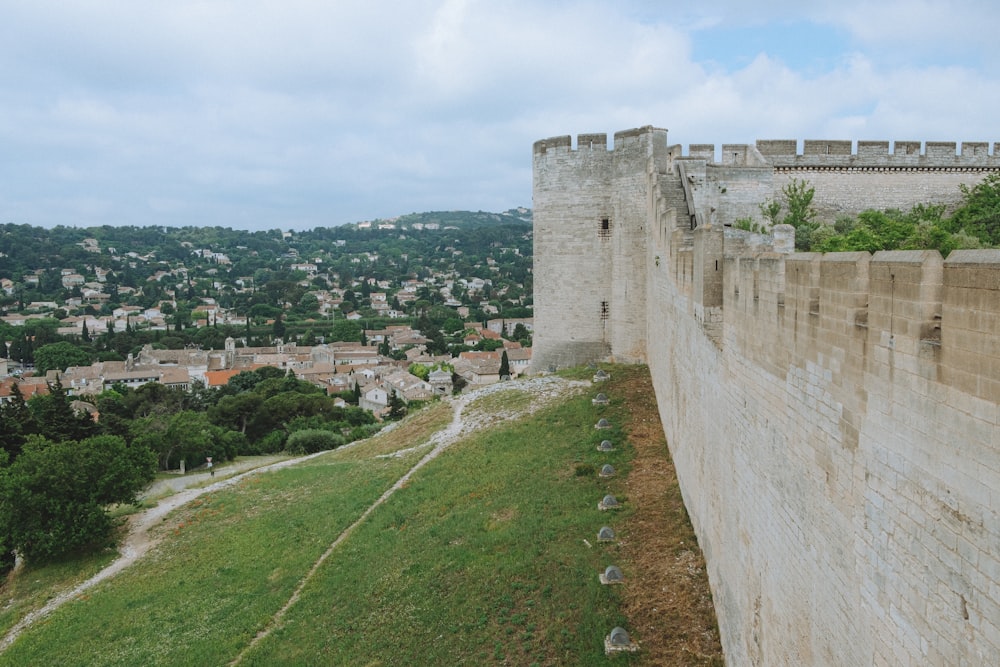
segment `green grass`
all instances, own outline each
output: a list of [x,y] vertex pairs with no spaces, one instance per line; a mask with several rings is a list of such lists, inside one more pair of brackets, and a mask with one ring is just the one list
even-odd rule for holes
[[402,423],[387,432],[380,432],[363,442],[353,443],[337,454],[349,460],[366,460],[374,456],[387,454],[424,445],[435,432],[444,428],[452,421],[453,411],[450,403],[442,402],[435,402],[417,412],[410,414]]
[[530,392],[514,389],[509,390],[485,395],[472,401],[467,408],[467,414],[472,415],[479,413],[488,415],[497,413],[521,411],[527,408],[534,398]]
[[2,588],[0,595],[0,635],[5,634],[25,615],[41,607],[60,592],[71,588],[95,574],[117,557],[117,552],[109,548],[103,551],[74,559],[69,559],[39,567],[28,567],[9,578]]
[[596,574],[614,559],[615,547],[596,544],[596,534],[602,524],[616,520],[595,508],[606,490],[621,483],[576,477],[570,464],[576,460],[599,461],[592,435],[593,412],[588,396],[506,428],[468,439],[419,472],[404,491],[383,504],[322,571],[287,617],[285,625],[249,654],[246,664],[507,664],[572,665],[604,664],[603,639],[613,626],[624,622],[618,611],[617,588],[600,586]]
[[110,582],[58,610],[44,625],[31,629],[0,657],[0,664],[129,665],[223,664],[233,657],[287,599],[310,566],[345,528],[413,463],[408,459],[391,459],[363,464],[338,461],[333,456],[317,458],[305,465],[250,477],[233,489],[207,495],[188,506],[160,549]]
[[[247,654],[243,665],[459,665],[463,664],[570,665],[607,664],[602,641],[613,626],[623,624],[616,587],[600,586],[597,574],[616,559],[616,547],[595,541],[600,526],[613,525],[629,512],[623,480],[630,449],[617,430],[610,432],[619,451],[600,455],[595,445],[610,433],[592,428],[600,415],[615,421],[616,405],[596,410],[589,391],[525,419],[499,424],[457,443],[425,467],[353,532],[324,564],[276,630]],[[140,563],[39,623],[0,656],[0,665],[223,665],[238,656],[288,599],[298,583],[334,539],[427,451],[424,447],[401,458],[374,458],[374,454],[420,446],[433,431],[450,423],[451,411],[446,405],[418,414],[400,430],[289,469],[253,476],[232,489],[204,496],[164,525],[165,541]],[[506,403],[499,394],[473,406],[475,410],[524,405],[531,397],[516,391]],[[610,480],[575,473],[578,465],[599,466],[609,460],[622,474]],[[627,504],[612,515],[597,511],[597,502],[609,491]],[[628,665],[635,657],[619,656],[615,662]]]

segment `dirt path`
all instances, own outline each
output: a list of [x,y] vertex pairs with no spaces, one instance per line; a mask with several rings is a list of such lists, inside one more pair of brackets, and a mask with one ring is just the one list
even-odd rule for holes
[[362,513],[359,518],[342,532],[319,558],[301,580],[292,595],[282,608],[271,618],[269,622],[239,654],[228,664],[237,665],[261,641],[267,637],[280,626],[286,614],[299,600],[302,592],[322,565],[341,543],[345,541],[356,528],[364,522],[371,513],[405,485],[415,472],[435,458],[456,439],[463,430],[462,412],[468,401],[467,397],[454,401],[453,418],[448,427],[434,435],[431,441],[434,445],[431,451],[423,457]]
[[[89,589],[121,572],[145,555],[157,543],[148,532],[168,514],[204,494],[233,486],[249,475],[282,469],[328,453],[320,452],[310,455],[282,460],[255,468],[201,487],[185,489],[161,499],[156,506],[128,517],[128,532],[119,549],[120,557],[92,577],[72,588],[55,596],[42,607],[29,613],[10,629],[0,642],[0,653],[10,646],[24,630]],[[237,664],[248,651],[280,624],[282,618],[298,599],[302,590],[316,571],[343,540],[379,506],[404,484],[417,470],[436,457],[463,434],[487,425],[496,420],[488,420],[468,422],[462,418],[465,407],[476,398],[509,389],[523,389],[536,394],[539,399],[525,410],[503,414],[503,418],[513,418],[535,410],[571,388],[590,383],[571,382],[552,377],[517,381],[488,386],[455,399],[445,399],[454,402],[453,419],[449,426],[433,435],[427,444],[433,448],[372,505],[332,543],[304,577],[290,599],[261,632],[231,664]],[[174,480],[166,480],[167,484],[154,485],[144,493],[143,497],[152,498],[172,488]],[[212,479],[208,472],[179,478],[193,484]],[[356,441],[343,448],[359,446],[366,441]],[[222,472],[231,471],[233,467],[227,466]]]
[[225,463],[216,467],[214,476],[207,470],[158,479],[151,483],[139,496],[139,500],[150,500],[155,501],[167,495],[185,490],[195,486],[229,478],[237,474],[272,465],[278,462],[288,460],[291,456],[268,455],[270,456],[252,456]]
[[626,482],[629,500],[635,509],[623,528],[622,560],[629,564],[632,577],[643,585],[623,587],[623,610],[633,631],[642,639],[642,665],[723,666],[724,660],[703,556],[687,515],[655,402],[648,398],[653,395],[651,380],[645,371],[629,368],[617,371],[612,391],[630,406],[630,418],[624,429],[635,452]]
[[[4,650],[13,643],[22,632],[34,623],[94,586],[112,577],[136,562],[140,558],[145,555],[156,542],[149,536],[149,530],[171,512],[205,493],[211,492],[234,485],[247,476],[261,472],[281,469],[315,457],[325,453],[321,452],[311,455],[283,460],[257,467],[202,487],[188,488],[160,500],[156,506],[128,517],[128,534],[119,548],[120,557],[90,578],[74,587],[55,596],[42,607],[29,613],[10,629],[0,642],[0,651]],[[195,484],[212,479],[209,473],[186,476],[177,480]],[[164,492],[164,488],[153,493],[148,489],[142,496],[148,497]]]
[[[554,378],[537,378],[529,380],[489,386],[453,400],[453,417],[448,427],[432,435],[428,443],[433,448],[402,476],[335,539],[304,576],[287,602],[270,620],[246,647],[229,663],[230,667],[240,664],[251,650],[274,631],[281,627],[285,615],[299,600],[302,592],[322,565],[368,516],[405,485],[418,470],[437,457],[463,435],[494,423],[497,418],[504,419],[514,418],[533,412],[547,403],[549,399],[562,394],[568,389],[585,386],[590,383],[571,382]],[[536,394],[537,400],[523,409],[495,414],[488,419],[468,420],[464,418],[464,410],[473,399],[495,392],[514,388],[526,389]]]

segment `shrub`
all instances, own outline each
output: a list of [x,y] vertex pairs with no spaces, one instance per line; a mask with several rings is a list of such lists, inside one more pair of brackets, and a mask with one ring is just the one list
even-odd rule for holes
[[344,437],[326,430],[316,429],[305,429],[293,433],[288,437],[285,447],[286,451],[293,454],[308,454],[337,448],[345,443]]
[[260,454],[270,454],[279,452],[284,449],[288,434],[280,428],[272,431],[256,442],[254,446]]

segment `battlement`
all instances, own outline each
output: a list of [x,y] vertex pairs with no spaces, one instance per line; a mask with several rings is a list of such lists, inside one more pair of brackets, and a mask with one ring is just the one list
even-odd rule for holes
[[647,127],[616,133],[611,148],[604,134],[557,137],[535,143],[533,174],[535,241],[535,363],[538,370],[601,359],[648,363],[684,501],[706,558],[726,659],[734,664],[1000,664],[1000,608],[994,594],[1000,578],[1000,527],[1000,352],[1000,250],[955,250],[944,260],[937,251],[794,253],[793,228],[777,225],[774,238],[726,227],[739,218],[758,219],[760,203],[777,199],[793,179],[807,180],[815,190],[816,213],[830,220],[869,209],[908,208],[920,203],[957,204],[963,189],[1000,170],[1000,143],[966,142],[780,140],[743,144],[673,146],[666,146],[666,131]]
[[749,156],[756,154],[760,160],[778,170],[840,168],[863,170],[868,169],[881,170],[904,169],[993,171],[1000,168],[1000,142],[992,143],[992,151],[989,142],[937,142],[869,140],[807,140],[802,141],[801,151],[797,140],[758,140],[755,145],[741,144],[726,144],[722,146],[721,159],[716,159],[715,144],[691,144],[685,157],[680,146],[674,148],[673,156],[704,160],[710,164],[720,164],[726,166],[757,166]]
[[[575,149],[573,145],[573,137],[569,135],[558,136],[537,141],[533,144],[533,151],[536,156],[544,155],[551,151],[560,152],[571,152],[608,151],[607,133],[585,133],[577,135]],[[660,143],[665,147],[667,130],[648,126],[618,132],[614,133],[614,149],[621,149],[637,144],[647,138],[654,142]]]
[[[791,340],[804,331],[810,331],[810,349],[831,356],[854,347],[873,359],[883,350],[925,379],[932,379],[971,396],[996,405],[1000,400],[1000,354],[995,345],[996,322],[1000,319],[1000,302],[997,298],[1000,281],[1000,250],[955,250],[944,260],[936,250],[833,253],[798,253],[787,255],[761,253],[737,243],[735,253],[725,255],[724,316],[728,323],[729,343],[742,347],[756,344],[756,340]],[[763,364],[796,364],[779,345],[768,351],[745,350]]]

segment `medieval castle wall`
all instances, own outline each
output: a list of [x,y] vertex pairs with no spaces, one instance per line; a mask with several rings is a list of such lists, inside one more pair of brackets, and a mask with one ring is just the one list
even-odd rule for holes
[[[629,134],[640,143],[628,159],[605,147],[597,151],[614,177],[576,180],[581,150],[563,137],[555,155],[535,144],[536,304],[535,356],[546,366],[599,358],[648,362],[685,501],[707,561],[726,655],[732,665],[961,665],[1000,664],[1000,250],[955,251],[944,261],[936,251],[828,254],[792,253],[787,228],[772,237],[728,230],[722,217],[748,210],[782,183],[778,163],[806,162],[819,171],[825,158],[781,152],[762,142],[717,163],[710,147],[667,148],[665,131],[646,128]],[[899,206],[907,209],[960,173],[972,183],[986,171],[947,171],[967,157],[993,167],[990,155],[936,156],[924,153],[899,157],[921,163],[889,176],[927,181]],[[861,170],[893,158],[877,148],[869,166],[839,143],[828,178],[869,173],[871,193],[883,190],[880,173]],[[601,246],[592,218],[606,214],[632,230],[628,244]],[[602,274],[555,299],[556,285],[584,280],[588,266],[601,266]],[[600,327],[594,327],[591,300],[616,300]],[[643,332],[617,340],[626,324],[614,319],[625,311]],[[593,191],[628,183],[631,209],[617,193]],[[855,211],[874,206],[863,193],[854,193]],[[841,172],[838,161],[853,161],[854,173]],[[629,291],[607,284],[628,277]],[[600,256],[573,256],[572,247]],[[635,178],[621,178],[630,165]],[[576,195],[592,202],[580,208]]]

